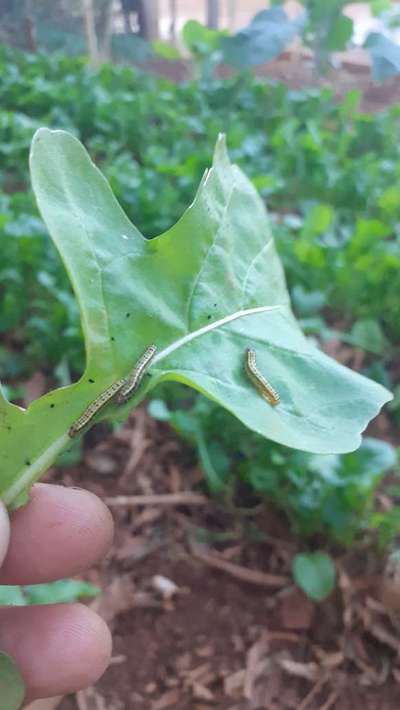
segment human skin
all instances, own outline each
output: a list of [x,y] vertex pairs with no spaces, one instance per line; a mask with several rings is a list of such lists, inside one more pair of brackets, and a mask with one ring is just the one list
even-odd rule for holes
[[[112,543],[113,525],[109,511],[97,497],[85,490],[45,484],[36,484],[31,491],[30,502],[11,516],[11,523],[2,504],[0,502],[0,584],[11,585],[45,583],[81,573],[105,555]],[[27,686],[27,701],[69,693],[92,684],[102,675],[109,662],[111,651],[111,637],[107,627],[100,617],[87,607],[80,604],[60,604],[32,607],[0,607],[0,649],[14,658]]]

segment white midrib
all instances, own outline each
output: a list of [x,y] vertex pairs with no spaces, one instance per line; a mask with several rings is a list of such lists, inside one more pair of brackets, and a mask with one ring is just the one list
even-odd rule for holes
[[[22,492],[30,487],[50,465],[52,465],[57,455],[62,451],[69,439],[68,434],[64,434],[55,441],[37,458],[29,465],[23,468],[22,471],[9,487],[2,493],[2,500],[6,505],[10,505]],[[278,310],[283,307],[279,305],[277,306],[262,306],[238,311],[188,334],[156,354],[152,361],[152,366],[183,346],[195,339],[240,318],[266,312],[270,312]]]
[[280,310],[282,307],[280,304],[275,306],[264,306],[248,309],[240,310],[221,319],[213,322],[180,338],[163,350],[158,352],[152,360],[152,366],[189,342],[211,331],[221,327],[228,323],[240,318],[270,311]]

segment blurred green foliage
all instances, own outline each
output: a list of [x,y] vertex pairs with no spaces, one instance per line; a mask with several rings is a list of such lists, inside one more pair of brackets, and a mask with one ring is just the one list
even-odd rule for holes
[[[313,63],[318,73],[323,74],[332,66],[335,54],[350,48],[354,33],[354,22],[346,13],[347,0],[300,0],[297,14],[293,18],[283,9],[284,0],[272,0],[271,7],[258,12],[248,25],[232,36],[225,32],[210,30],[196,21],[190,19],[184,27],[182,35],[184,42],[191,53],[195,63],[203,74],[211,71],[213,67],[220,63],[228,64],[241,70],[268,62],[282,54],[284,50],[289,49],[295,38],[310,49]],[[377,81],[384,81],[388,77],[398,75],[400,71],[400,45],[387,36],[387,32],[399,25],[399,8],[392,8],[389,0],[368,0],[372,13],[379,16],[386,32],[382,33],[370,32],[362,48],[370,55],[373,79]]]
[[240,507],[251,507],[254,503],[254,494],[268,499],[287,516],[295,533],[304,537],[321,534],[336,542],[347,545],[351,544],[359,534],[372,527],[376,527],[387,543],[399,531],[399,515],[375,512],[374,505],[374,492],[386,473],[397,467],[397,453],[391,445],[374,438],[365,438],[359,450],[345,455],[315,455],[286,448],[249,431],[244,432],[240,422],[216,404],[202,396],[195,396],[187,387],[163,385],[157,392],[158,397],[149,403],[149,412],[155,418],[167,422],[195,449],[205,475],[208,488],[213,494],[230,500]]
[[[334,337],[366,351],[366,373],[390,387],[397,385],[392,365],[400,337],[400,145],[399,140],[400,106],[370,116],[359,110],[359,95],[353,91],[338,103],[329,89],[296,91],[242,74],[221,81],[210,74],[202,79],[178,84],[127,67],[104,65],[95,73],[83,59],[41,54],[28,55],[0,47],[0,234],[3,252],[0,264],[0,378],[13,384],[39,368],[52,373],[59,384],[67,384],[70,374],[83,371],[84,356],[77,305],[60,261],[38,215],[29,184],[27,155],[34,130],[41,125],[73,131],[84,143],[109,180],[118,200],[138,228],[149,238],[171,227],[191,202],[204,170],[209,166],[217,133],[226,131],[230,156],[250,177],[269,207],[278,249],[284,265],[295,309],[307,334],[325,340]],[[154,415],[167,420],[195,446],[211,490],[239,495],[244,491],[265,495],[288,515],[295,530],[306,535],[322,532],[346,544],[368,526],[376,526],[387,543],[400,527],[399,513],[373,512],[373,493],[385,472],[396,463],[392,447],[369,439],[358,452],[342,457],[317,457],[281,448],[247,431],[226,412],[202,398],[171,406],[169,395],[151,404]],[[391,404],[392,416],[400,418],[400,394]]]
[[[70,370],[82,370],[83,357],[77,307],[61,264],[38,216],[29,185],[27,159],[32,132],[42,124],[72,131],[84,142],[107,176],[116,195],[135,224],[149,237],[170,228],[191,201],[200,179],[210,160],[217,132],[226,130],[231,158],[242,167],[265,198],[275,223],[275,235],[291,289],[300,286],[305,295],[320,291],[332,311],[340,313],[348,323],[360,318],[374,321],[392,343],[398,341],[400,333],[400,240],[399,233],[400,145],[398,141],[400,106],[373,116],[358,112],[358,94],[350,93],[342,103],[335,103],[330,90],[291,91],[284,86],[264,83],[248,75],[178,85],[127,67],[105,65],[96,73],[82,60],[61,56],[31,55],[4,48],[0,49],[0,228],[2,238],[0,332],[11,334],[10,345],[14,353],[9,363],[4,352],[1,357],[3,379],[41,367],[52,367],[66,359]],[[322,303],[312,311],[321,312]]]

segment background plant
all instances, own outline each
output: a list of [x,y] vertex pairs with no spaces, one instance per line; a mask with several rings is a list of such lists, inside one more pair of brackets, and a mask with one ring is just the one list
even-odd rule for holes
[[[258,12],[248,25],[232,36],[206,28],[196,21],[189,21],[184,29],[183,38],[196,61],[205,67],[223,62],[241,70],[268,62],[282,54],[296,39],[298,45],[310,48],[315,68],[319,74],[325,73],[333,63],[337,53],[342,52],[351,47],[354,31],[354,21],[344,13],[348,3],[344,0],[302,0],[301,5],[304,10],[291,19],[283,8],[284,0],[275,0],[269,8]],[[370,32],[363,45],[371,60],[373,78],[379,82],[400,73],[400,46],[387,36],[387,32],[398,24],[398,11],[392,9],[389,0],[370,0],[370,6],[373,14],[379,15],[386,32]]]
[[195,396],[185,388],[180,389],[163,386],[162,397],[153,399],[149,406],[150,413],[157,419],[168,422],[195,449],[205,475],[207,484],[212,493],[242,508],[255,505],[254,494],[270,501],[288,517],[295,533],[304,538],[320,535],[342,544],[349,545],[355,542],[359,536],[372,527],[376,527],[391,540],[397,530],[397,522],[392,515],[380,517],[375,508],[374,492],[386,473],[397,467],[397,452],[390,444],[373,438],[366,438],[358,451],[344,455],[315,455],[288,449],[249,432],[244,433],[240,423],[214,403],[200,396]]
[[[301,286],[305,294],[322,292],[305,306],[297,288],[299,314],[314,315],[323,312],[326,302],[350,323],[358,318],[375,319],[391,342],[399,342],[399,311],[400,251],[398,231],[399,209],[397,197],[400,181],[398,132],[400,113],[397,107],[373,116],[358,112],[358,94],[351,92],[341,104],[334,103],[330,90],[291,91],[281,85],[272,86],[244,76],[205,85],[192,82],[179,86],[132,69],[104,65],[96,74],[80,59],[25,55],[2,48],[0,90],[1,210],[0,225],[4,235],[1,280],[7,291],[0,303],[0,329],[12,333],[11,345],[16,345],[20,371],[59,364],[61,334],[64,340],[63,351],[69,367],[77,371],[81,357],[77,311],[57,255],[49,248],[28,185],[26,157],[33,131],[43,123],[71,130],[85,143],[109,179],[119,201],[141,230],[150,237],[174,224],[192,198],[200,178],[211,158],[211,147],[222,124],[226,127],[231,158],[244,167],[265,199],[276,223],[274,228],[290,287]],[[48,325],[43,306],[50,292],[54,298],[54,312]],[[21,355],[20,342],[34,349]]]

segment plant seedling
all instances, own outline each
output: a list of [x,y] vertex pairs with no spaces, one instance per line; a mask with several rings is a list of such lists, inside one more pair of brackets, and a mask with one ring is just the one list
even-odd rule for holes
[[328,554],[319,552],[305,554],[297,554],[294,558],[292,564],[294,578],[298,586],[304,591],[307,596],[316,601],[321,601],[328,597],[335,587],[336,573],[334,562]]

